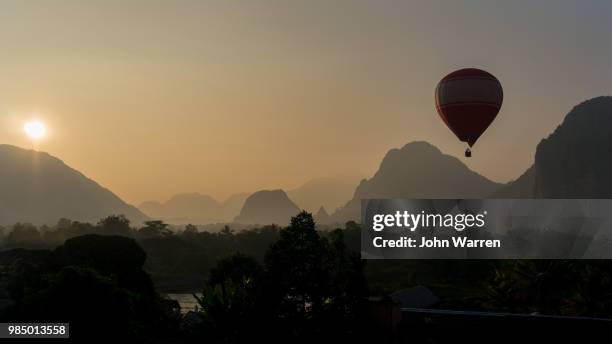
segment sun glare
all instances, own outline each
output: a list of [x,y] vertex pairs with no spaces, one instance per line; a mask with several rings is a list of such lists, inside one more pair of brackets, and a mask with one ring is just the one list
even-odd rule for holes
[[46,127],[44,123],[40,121],[37,120],[26,122],[23,128],[27,136],[34,140],[38,140],[45,136],[46,132]]

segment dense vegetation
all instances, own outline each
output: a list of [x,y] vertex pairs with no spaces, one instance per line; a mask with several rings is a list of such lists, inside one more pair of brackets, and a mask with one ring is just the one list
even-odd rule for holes
[[[76,337],[95,330],[96,322],[104,324],[108,337],[120,336],[150,341],[163,341],[170,338],[188,340],[204,336],[213,342],[246,342],[254,331],[282,340],[290,338],[304,341],[324,335],[328,338],[366,335],[363,324],[368,296],[384,295],[399,289],[420,285],[429,286],[440,298],[439,308],[506,311],[511,312],[612,317],[612,265],[605,261],[426,261],[364,261],[359,258],[360,227],[351,221],[342,229],[318,231],[311,215],[303,212],[293,218],[288,228],[272,226],[236,231],[227,227],[218,232],[201,232],[190,224],[176,233],[161,221],[152,221],[135,230],[123,216],[109,216],[95,225],[61,220],[56,226],[38,228],[25,224],[17,224],[5,232],[0,253],[0,298],[10,299],[13,303],[4,309],[1,320],[40,321],[70,321]],[[200,292],[198,321],[187,322],[159,293],[172,290]]]
[[[181,234],[173,234],[164,223],[154,221],[135,231],[123,216],[111,216],[94,225],[62,221],[55,228],[39,230],[33,226],[18,224],[4,239],[5,247],[30,246],[39,250],[11,249],[0,253],[3,289],[14,303],[3,311],[2,320],[23,321],[65,321],[71,323],[74,338],[85,338],[86,334],[96,333],[95,326],[111,327],[103,335],[153,341],[168,339],[186,339],[203,337],[220,342],[247,341],[255,329],[268,331],[268,336],[281,340],[287,339],[302,340],[323,335],[327,337],[355,335],[361,307],[367,294],[362,261],[355,253],[345,247],[345,231],[336,230],[320,235],[310,214],[303,212],[292,219],[291,224],[281,231],[275,226],[237,233],[226,229],[218,233],[199,233],[190,225]],[[161,298],[145,268],[145,260],[154,274],[190,274],[207,275],[206,281],[198,286],[203,292],[200,298],[199,321],[192,323],[181,321],[180,315]],[[64,239],[68,240],[54,248],[50,247]]]

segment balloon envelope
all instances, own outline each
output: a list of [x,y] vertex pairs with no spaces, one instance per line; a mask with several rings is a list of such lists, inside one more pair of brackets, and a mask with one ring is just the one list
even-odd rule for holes
[[435,94],[436,108],[440,116],[446,124],[460,140],[466,142],[471,147],[490,125],[497,115],[503,102],[503,90],[499,81],[491,74],[483,70],[472,68],[467,68],[452,72],[446,76],[438,83]]

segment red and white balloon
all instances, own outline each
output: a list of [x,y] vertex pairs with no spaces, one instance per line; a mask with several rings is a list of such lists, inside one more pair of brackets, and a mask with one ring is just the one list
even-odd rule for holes
[[[460,140],[466,142],[471,148],[497,116],[503,101],[503,90],[499,81],[491,74],[483,70],[472,68],[467,68],[452,72],[446,76],[438,83],[435,94],[436,108],[440,116],[446,124]],[[467,149],[466,156],[472,153]]]

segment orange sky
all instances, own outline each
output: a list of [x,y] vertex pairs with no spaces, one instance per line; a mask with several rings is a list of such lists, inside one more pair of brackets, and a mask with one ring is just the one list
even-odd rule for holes
[[555,1],[526,5],[508,1],[375,2],[374,1],[196,1],[129,1],[5,2],[0,13],[0,135],[2,142],[30,148],[32,144],[22,133],[23,122],[35,116],[48,124],[50,134],[38,145],[131,202],[136,203],[149,199],[164,199],[178,192],[200,192],[222,198],[231,193],[268,188],[293,188],[314,177],[347,174],[372,176],[386,151],[414,140],[426,140],[453,155],[462,156],[464,147],[443,124],[434,110],[433,91],[438,80],[452,70],[464,67],[479,67],[496,75],[504,87],[505,101],[499,117],[476,144],[473,158],[464,161],[475,170],[499,182],[515,178],[531,164],[537,143],[554,129],[574,104],[592,97],[611,93],[612,46],[607,44],[612,27],[609,3]]

